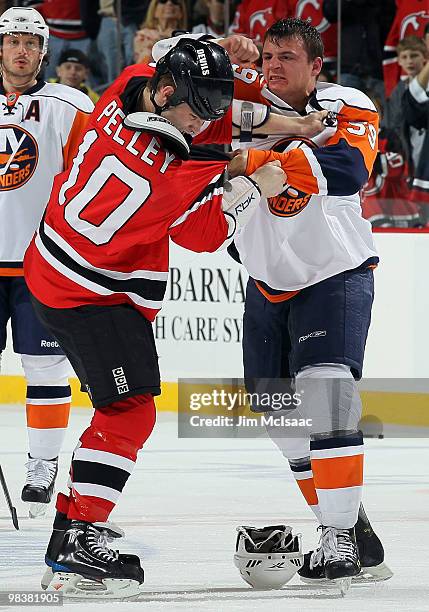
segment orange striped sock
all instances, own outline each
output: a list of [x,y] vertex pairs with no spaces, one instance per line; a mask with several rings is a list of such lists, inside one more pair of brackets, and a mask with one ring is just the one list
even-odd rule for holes
[[290,467],[300,490],[307,503],[320,523],[320,511],[318,503],[318,498],[314,483],[313,475],[311,467],[310,458],[308,458],[297,460],[289,460]]
[[357,520],[358,512],[362,494],[363,476],[363,439],[361,431],[332,438],[311,441],[310,446],[311,466],[323,525],[341,528],[350,528],[354,526]]
[[29,452],[32,458],[52,459],[58,456],[64,439],[69,417],[71,402],[71,390],[69,385],[59,386],[29,386],[27,388],[26,410],[29,445]]

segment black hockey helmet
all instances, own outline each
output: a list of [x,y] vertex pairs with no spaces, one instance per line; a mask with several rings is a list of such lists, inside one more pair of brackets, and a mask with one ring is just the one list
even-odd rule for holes
[[[183,38],[163,57],[157,62],[155,75],[151,80],[151,99],[158,114],[172,106],[176,106],[184,102],[188,104],[197,116],[205,120],[215,120],[221,118],[228,110],[233,100],[234,78],[232,67],[228,54],[222,47],[213,42]],[[170,96],[166,105],[161,107],[155,103],[154,96],[161,77],[167,74],[171,75],[175,83],[175,92]]]

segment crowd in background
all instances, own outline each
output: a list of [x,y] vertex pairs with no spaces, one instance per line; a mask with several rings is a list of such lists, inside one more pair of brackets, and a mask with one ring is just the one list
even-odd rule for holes
[[42,13],[50,28],[50,60],[44,77],[85,90],[94,100],[125,66],[137,62],[151,62],[151,50],[154,43],[178,30],[206,33],[216,37],[228,32],[242,33],[261,44],[266,30],[275,20],[287,17],[299,17],[309,20],[321,33],[325,47],[323,79],[358,88],[366,92],[378,107],[381,119],[378,157],[371,177],[364,191],[363,206],[364,214],[374,226],[412,228],[429,227],[429,0],[245,0],[238,2],[223,0],[26,0],[14,2],[0,2],[0,9],[13,5],[35,7]]

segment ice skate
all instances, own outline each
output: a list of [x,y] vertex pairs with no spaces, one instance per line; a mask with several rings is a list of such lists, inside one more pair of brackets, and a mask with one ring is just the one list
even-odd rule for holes
[[[55,561],[50,560],[53,576],[48,585],[47,590],[61,591],[65,597],[84,599],[132,599],[137,597],[140,592],[139,587],[143,580],[144,575],[137,556],[121,555],[107,547],[105,529],[95,524],[72,520],[69,527],[64,534]],[[54,545],[59,533],[51,539],[52,546],[49,554],[53,554]]]
[[383,581],[391,578],[393,573],[384,561],[384,549],[382,543],[373,529],[369,521],[362,504],[359,510],[358,520],[355,526],[355,532],[361,566],[361,572],[357,576],[353,578],[353,582],[362,582],[362,583]]
[[[383,581],[392,577],[393,573],[384,561],[384,549],[382,543],[373,529],[368,519],[362,504],[359,510],[358,520],[355,526],[355,530],[356,542],[358,547],[361,570],[357,576],[352,577],[352,583],[367,583]],[[305,554],[302,568],[298,571],[301,581],[310,584],[329,584],[328,580],[325,576],[325,572],[323,550],[321,554],[318,550],[314,553],[311,551]]]
[[30,457],[26,464],[27,470],[27,478],[21,494],[21,500],[30,503],[29,510],[29,514],[30,518],[35,518],[44,515],[54,492],[54,485],[58,470],[58,458],[47,460]]
[[237,528],[238,533],[234,558],[234,562],[244,580],[255,589],[279,589],[290,580],[302,565],[301,534],[292,535],[292,527],[282,525],[259,528],[242,526]]
[[[41,587],[46,591],[53,577],[54,573],[52,568],[57,560],[63,541],[66,531],[71,527],[71,520],[64,514],[57,511],[54,522],[51,536],[45,556],[46,569],[41,581]],[[126,536],[124,532],[117,524],[110,522],[103,523],[94,523],[94,525],[100,532],[100,538],[103,538],[106,543],[110,543],[120,538]],[[141,584],[144,582],[144,572],[140,565],[140,560],[137,555],[120,553],[117,550],[120,561],[127,563],[134,564],[140,571],[139,580]]]
[[339,588],[342,595],[344,596],[350,587],[351,583],[353,577],[358,575],[361,569],[358,550],[355,538],[354,528],[348,529],[339,529],[334,527],[322,526],[322,534],[320,540],[320,544],[317,550],[313,552],[309,560],[309,569],[312,570],[318,566],[324,567],[324,574],[328,584],[336,584]]

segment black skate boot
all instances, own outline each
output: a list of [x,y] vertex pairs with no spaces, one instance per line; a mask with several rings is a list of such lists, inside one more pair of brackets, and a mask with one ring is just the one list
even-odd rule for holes
[[358,550],[355,538],[354,529],[338,529],[331,527],[326,527],[320,526],[322,533],[320,540],[319,547],[313,552],[307,553],[304,558],[304,565],[298,572],[302,581],[307,583],[318,584],[329,584],[338,583],[342,595],[344,596],[351,584],[352,578],[356,577],[361,571]]
[[[66,515],[57,510],[53,525],[53,529],[45,556],[46,570],[41,580],[41,585],[42,589],[47,589],[53,577],[53,567],[57,560],[64,538],[66,531],[71,527],[71,519],[68,519]],[[124,536],[124,533],[115,523],[96,523],[94,524],[100,532],[100,536],[107,542],[111,542]],[[115,551],[122,562],[131,564],[138,568],[139,574],[139,583],[143,585],[144,579],[144,572],[140,565],[140,560],[138,556],[133,554],[126,554]]]
[[352,581],[366,582],[387,580],[393,576],[393,572],[390,569],[384,562],[384,549],[380,540],[374,531],[369,521],[362,504],[361,503],[359,510],[358,520],[355,526],[355,530],[356,540],[358,547],[361,566],[361,573]]
[[78,598],[94,598],[127,599],[137,597],[142,579],[142,568],[121,558],[117,552],[107,548],[102,530],[92,523],[72,520],[70,526],[64,534],[60,548],[56,556],[56,561],[51,565],[54,575],[49,585],[48,589],[62,592],[65,597]]
[[[355,529],[356,542],[358,546],[361,569],[360,573],[352,578],[352,582],[364,583],[375,582],[386,580],[392,577],[393,573],[384,562],[384,549],[382,543],[373,529],[364,510],[363,504],[361,504],[359,510],[358,518]],[[305,554],[303,566],[298,572],[302,581],[308,583],[321,583],[326,582],[324,563],[323,550],[319,547],[315,552],[311,551]]]
[[35,518],[44,515],[54,492],[54,485],[58,470],[58,458],[48,460],[33,458],[29,455],[27,465],[27,477],[21,496],[22,501],[30,502],[29,514],[30,518]]

